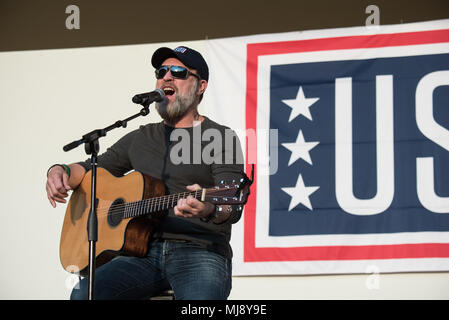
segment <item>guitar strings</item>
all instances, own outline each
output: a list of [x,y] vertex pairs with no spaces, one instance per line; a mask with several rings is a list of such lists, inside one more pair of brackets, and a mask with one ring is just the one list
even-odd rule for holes
[[[109,215],[113,216],[120,215],[125,219],[144,215],[153,212],[163,211],[175,206],[174,202],[181,198],[186,198],[189,194],[198,199],[203,190],[199,190],[192,192],[186,192],[175,194],[167,195],[134,201],[135,202],[122,203],[114,205],[98,207],[97,210],[97,217],[105,216]],[[209,188],[205,191],[220,191],[220,188]],[[223,198],[225,197],[217,196],[217,198]]]
[[[123,218],[128,218],[147,214],[152,212],[156,212],[168,209],[170,205],[175,206],[174,201],[191,195],[197,199],[202,190],[198,190],[194,192],[186,192],[182,193],[144,199],[132,202],[124,203],[109,206],[97,207],[97,214],[104,215],[123,215]],[[125,212],[129,214],[129,216],[125,216]],[[169,206],[166,208],[164,207]]]
[[[155,197],[148,199],[144,199],[133,202],[124,203],[103,207],[97,209],[97,211],[106,211],[110,214],[121,214],[126,212],[131,214],[137,210],[141,209],[150,209],[150,211],[161,211],[164,207],[168,205],[176,199],[176,197],[181,198],[191,195],[197,198],[197,192],[193,193],[184,192],[186,193],[165,196]],[[161,210],[154,210],[157,206]],[[141,210],[146,211],[148,210]]]

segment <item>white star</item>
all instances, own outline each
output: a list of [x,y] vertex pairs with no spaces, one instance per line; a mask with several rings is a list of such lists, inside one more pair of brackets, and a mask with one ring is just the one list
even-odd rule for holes
[[290,211],[294,208],[301,203],[309,209],[313,210],[309,197],[313,193],[320,187],[316,186],[306,187],[301,174],[299,174],[297,182],[295,187],[288,187],[280,188],[292,197],[290,202],[288,211]]
[[282,143],[282,145],[286,148],[291,151],[291,156],[288,165],[289,166],[299,159],[300,158],[304,159],[305,161],[311,165],[313,164],[309,153],[311,149],[313,149],[317,144],[318,146],[319,142],[305,142],[303,134],[301,130],[300,130],[295,143]]
[[298,115],[302,115],[301,114],[310,120],[313,121],[309,108],[317,101],[320,99],[318,98],[305,98],[303,90],[301,86],[300,85],[297,95],[295,99],[290,99],[282,100],[282,102],[289,106],[292,110],[289,118],[289,122],[290,122],[295,119]]

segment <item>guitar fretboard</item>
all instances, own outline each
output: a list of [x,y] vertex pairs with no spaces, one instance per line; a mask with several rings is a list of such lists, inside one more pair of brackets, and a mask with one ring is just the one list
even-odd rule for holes
[[175,194],[168,195],[146,199],[133,202],[126,203],[124,207],[123,218],[129,218],[136,217],[148,214],[154,212],[162,211],[176,206],[178,200],[182,198],[186,198],[190,195],[199,200],[201,200],[202,190],[191,192],[186,192]]

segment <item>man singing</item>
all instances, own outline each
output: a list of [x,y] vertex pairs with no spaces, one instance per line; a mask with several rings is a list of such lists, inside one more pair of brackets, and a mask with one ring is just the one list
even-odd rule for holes
[[[183,46],[172,49],[164,47],[155,51],[151,60],[156,76],[156,87],[164,91],[166,98],[155,106],[163,121],[146,125],[125,135],[104,153],[98,157],[98,165],[118,177],[134,170],[163,181],[167,194],[198,190],[202,187],[212,187],[222,181],[241,180],[243,165],[240,145],[236,137],[231,144],[225,137],[230,129],[217,123],[198,113],[198,106],[208,85],[209,73],[208,65],[200,53],[188,47]],[[146,257],[119,256],[95,270],[95,299],[145,299],[156,295],[164,290],[172,288],[176,299],[227,299],[231,290],[232,272],[231,268],[232,250],[229,243],[231,235],[231,225],[240,220],[242,206],[216,205],[189,196],[179,200],[158,225],[148,245],[148,251]],[[90,167],[90,161],[62,165],[55,165],[49,168],[46,186],[48,198],[52,206],[56,207],[56,202],[65,203],[69,191],[78,187]],[[201,133],[212,129],[222,134],[220,149],[214,148],[211,156],[213,160],[205,159],[203,152],[210,141],[196,141],[194,131],[199,129]],[[87,299],[88,278],[80,280],[79,288],[72,291],[71,299]],[[179,161],[177,152],[171,150],[186,150],[177,147],[179,143],[187,143],[178,137],[189,137],[189,153],[182,158],[191,161]],[[180,129],[184,134],[178,134]]]

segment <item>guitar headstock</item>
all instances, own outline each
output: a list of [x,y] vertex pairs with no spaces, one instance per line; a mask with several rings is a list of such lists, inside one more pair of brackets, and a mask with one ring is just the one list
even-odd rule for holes
[[206,189],[204,200],[205,201],[218,205],[243,205],[247,203],[248,197],[250,193],[250,187],[253,182],[254,171],[252,171],[252,179],[249,179],[246,174],[242,172],[243,177],[237,182],[233,181],[230,183],[225,183],[222,181],[218,186],[211,188]]

